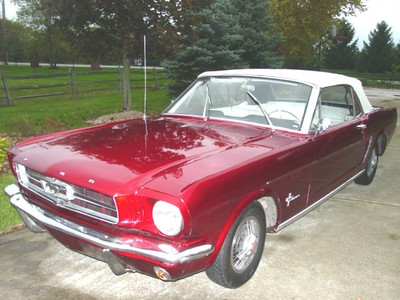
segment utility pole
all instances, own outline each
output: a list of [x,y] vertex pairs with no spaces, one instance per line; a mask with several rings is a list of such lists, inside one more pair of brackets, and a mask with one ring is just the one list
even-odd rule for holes
[[5,4],[5,0],[1,0],[2,2],[2,39],[1,37],[3,51],[2,52],[2,57],[4,64],[4,65],[8,65],[8,60],[7,41],[7,36],[6,19]]

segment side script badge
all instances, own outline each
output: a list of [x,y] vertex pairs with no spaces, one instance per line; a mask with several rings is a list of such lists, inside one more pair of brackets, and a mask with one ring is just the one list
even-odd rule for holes
[[294,200],[298,199],[300,196],[301,195],[297,195],[293,196],[292,193],[289,193],[289,194],[286,199],[287,207],[289,207],[291,202]]

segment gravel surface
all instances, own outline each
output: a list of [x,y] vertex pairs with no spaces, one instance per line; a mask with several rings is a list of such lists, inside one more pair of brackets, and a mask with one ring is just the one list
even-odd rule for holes
[[140,118],[144,117],[142,112],[134,111],[125,111],[123,112],[117,113],[100,116],[100,117],[88,120],[87,122],[91,124],[101,124],[105,123],[118,121],[136,118]]

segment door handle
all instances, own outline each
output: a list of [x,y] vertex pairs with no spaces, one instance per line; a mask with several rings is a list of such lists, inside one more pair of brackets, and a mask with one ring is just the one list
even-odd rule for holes
[[367,128],[367,125],[363,124],[360,124],[356,126],[356,128],[362,130]]

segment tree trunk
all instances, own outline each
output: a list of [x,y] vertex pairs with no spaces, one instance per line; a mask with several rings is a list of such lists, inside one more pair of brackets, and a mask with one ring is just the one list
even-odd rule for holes
[[55,59],[51,59],[50,61],[50,65],[49,68],[52,69],[57,69],[57,61]]
[[96,61],[91,61],[91,69],[92,71],[96,71],[100,70],[100,64]]
[[131,101],[130,80],[129,76],[130,72],[130,61],[128,52],[125,48],[124,50],[123,57],[123,79],[122,77],[123,85],[123,110],[126,111],[130,111],[131,109]]
[[30,64],[32,68],[38,68],[39,66],[39,57],[37,53],[31,53],[30,58]]

